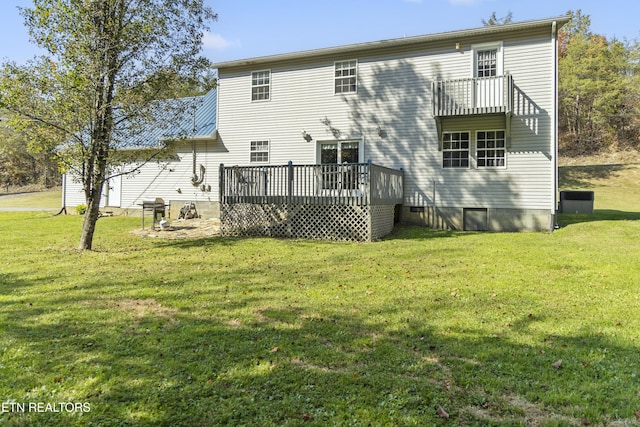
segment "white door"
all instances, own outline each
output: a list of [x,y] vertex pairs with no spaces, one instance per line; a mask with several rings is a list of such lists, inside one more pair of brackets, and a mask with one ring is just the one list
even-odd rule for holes
[[102,206],[117,207],[121,206],[122,178],[121,175],[112,178],[108,180],[103,191],[102,199],[103,203],[101,203]]
[[334,190],[341,194],[346,190],[355,190],[359,188],[359,168],[356,164],[361,162],[361,154],[360,141],[332,141],[322,142],[319,144],[321,169],[321,188],[324,190]]
[[492,108],[504,106],[504,84],[502,66],[501,46],[495,45],[493,46],[481,46],[474,49],[474,58],[473,77],[475,78],[474,103],[474,108]]

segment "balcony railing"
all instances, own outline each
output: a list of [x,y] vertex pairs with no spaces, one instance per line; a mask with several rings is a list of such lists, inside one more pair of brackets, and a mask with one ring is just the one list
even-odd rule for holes
[[303,204],[326,205],[386,205],[403,203],[403,171],[388,168],[370,163],[340,164],[292,165],[291,161],[288,165],[268,166],[234,166],[230,167],[220,166],[220,202],[228,204],[244,203],[255,204]]
[[435,117],[501,113],[511,113],[513,108],[513,79],[511,75],[440,81],[432,83],[433,113]]

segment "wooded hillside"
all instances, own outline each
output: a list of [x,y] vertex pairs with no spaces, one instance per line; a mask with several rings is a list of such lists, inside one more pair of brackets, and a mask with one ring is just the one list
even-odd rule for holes
[[579,10],[568,12],[573,19],[560,30],[559,76],[560,154],[566,156],[593,154],[610,150],[638,149],[640,133],[640,102],[639,45],[637,40],[626,40],[608,39],[604,36],[592,32],[590,28],[590,17]]

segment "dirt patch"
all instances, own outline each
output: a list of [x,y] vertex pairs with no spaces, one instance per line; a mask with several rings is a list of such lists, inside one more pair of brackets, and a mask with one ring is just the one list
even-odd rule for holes
[[173,239],[191,239],[206,238],[220,235],[220,223],[219,219],[179,219],[170,221],[169,226],[161,230],[157,225],[155,230],[149,227],[142,229],[136,229],[131,232],[137,235],[154,238]]
[[175,317],[177,310],[173,308],[167,307],[160,304],[154,299],[125,299],[123,300],[114,301],[113,303],[119,310],[132,316],[133,320],[131,327],[133,329],[137,329],[142,319],[146,317],[151,317],[159,319],[164,323],[164,328],[168,330],[173,328],[178,324],[178,320]]
[[132,314],[136,317],[143,317],[147,315],[170,318],[177,313],[176,309],[163,306],[154,299],[126,299],[115,302],[115,305],[122,311]]
[[529,402],[520,396],[514,396],[504,396],[505,403],[514,408],[517,415],[513,416],[501,416],[494,413],[491,409],[474,407],[463,408],[461,412],[470,414],[476,419],[482,420],[487,422],[487,424],[500,423],[517,424],[522,423],[525,425],[535,427],[550,424],[558,424],[572,426],[577,426],[584,425],[581,420],[562,415],[556,414],[548,408]]

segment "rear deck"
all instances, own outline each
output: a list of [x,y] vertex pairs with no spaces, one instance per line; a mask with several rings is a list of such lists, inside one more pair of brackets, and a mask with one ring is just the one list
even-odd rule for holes
[[364,241],[376,240],[392,231],[395,217],[395,206],[403,203],[403,171],[391,169],[370,163],[293,165],[290,161],[289,165],[269,166],[220,166],[221,231],[223,235],[258,235],[301,238]]

